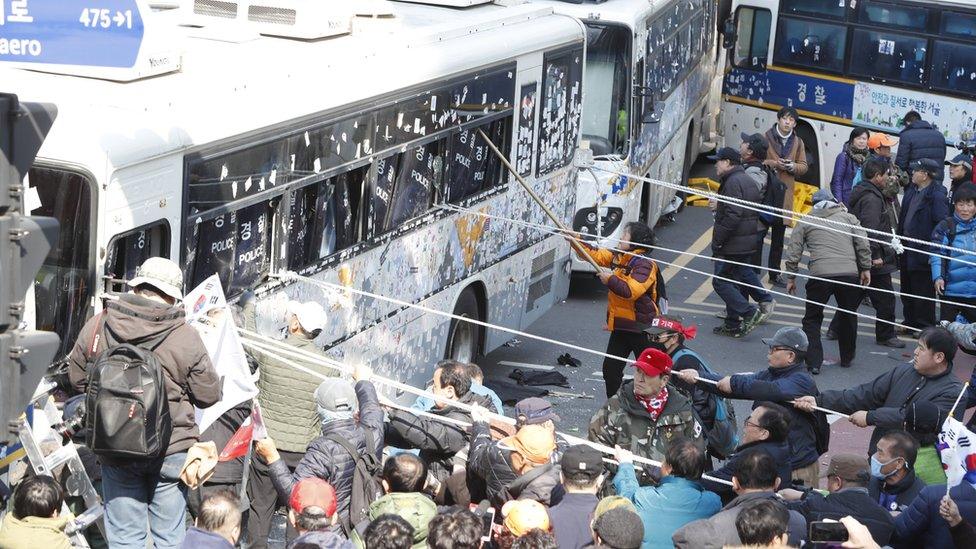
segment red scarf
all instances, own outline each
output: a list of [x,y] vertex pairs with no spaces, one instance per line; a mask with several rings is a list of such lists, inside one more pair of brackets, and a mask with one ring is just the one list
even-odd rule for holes
[[668,391],[665,385],[655,397],[643,397],[635,394],[636,399],[643,405],[649,414],[652,420],[656,422],[663,410],[668,400]]

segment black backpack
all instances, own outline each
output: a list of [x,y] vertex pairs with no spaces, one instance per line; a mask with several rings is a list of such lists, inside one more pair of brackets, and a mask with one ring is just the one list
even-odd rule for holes
[[[777,175],[764,165],[763,169],[767,176],[767,183],[762,198],[762,205],[774,208],[782,208],[786,191],[786,186]],[[766,226],[777,225],[783,225],[784,219],[780,216],[780,212],[768,210],[764,208],[759,214],[760,219]]]
[[356,524],[370,520],[369,513],[369,508],[372,503],[382,496],[383,492],[379,483],[376,478],[381,466],[375,455],[375,447],[369,433],[365,433],[366,452],[362,454],[346,439],[341,437],[337,434],[326,435],[326,439],[337,443],[348,453],[355,463],[348,516],[342,519],[342,527],[347,536],[351,535]]
[[117,343],[103,324],[93,332],[90,354],[94,356],[100,336],[105,338],[106,348],[89,363],[87,380],[85,424],[88,436],[87,445],[98,456],[134,459],[153,459],[163,455],[169,444],[172,426],[165,384],[165,373],[158,356],[154,351],[172,332],[165,333],[151,341],[138,345]]

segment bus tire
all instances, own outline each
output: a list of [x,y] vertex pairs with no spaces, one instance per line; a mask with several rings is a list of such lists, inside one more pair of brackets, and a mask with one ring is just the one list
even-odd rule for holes
[[[481,356],[481,345],[484,327],[473,323],[452,319],[450,325],[445,353],[445,358],[465,362],[474,362]],[[453,315],[479,320],[483,320],[481,308],[477,295],[472,287],[467,287],[460,295],[455,305]]]

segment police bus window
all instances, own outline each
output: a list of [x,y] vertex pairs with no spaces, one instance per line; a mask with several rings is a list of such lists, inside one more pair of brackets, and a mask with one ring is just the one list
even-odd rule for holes
[[858,75],[915,84],[922,84],[925,78],[925,68],[924,64],[927,48],[927,39],[879,30],[863,29],[855,29],[853,36],[850,71]]
[[420,146],[402,155],[401,164],[396,180],[386,228],[391,229],[404,222],[425,213],[431,206],[434,186],[439,182],[443,163],[443,140]]
[[965,44],[942,41],[935,41],[933,50],[931,66],[930,83],[933,87],[951,92],[971,94],[976,93],[976,45]]
[[136,269],[147,259],[151,257],[169,257],[170,243],[170,234],[168,222],[163,221],[133,230],[116,236],[111,239],[106,263],[106,275],[115,280],[111,287],[116,288],[121,288],[121,282],[134,278]]
[[[838,25],[788,18],[780,18],[778,26],[774,62],[790,65],[799,65],[816,69],[838,72],[843,70],[844,59],[846,48],[846,27]],[[855,47],[853,51],[862,51]]]

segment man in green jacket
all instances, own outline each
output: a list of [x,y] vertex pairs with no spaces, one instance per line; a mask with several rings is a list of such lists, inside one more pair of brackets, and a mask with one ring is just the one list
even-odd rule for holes
[[[297,369],[268,354],[251,348],[249,352],[259,363],[258,399],[269,437],[274,440],[281,458],[292,473],[300,462],[309,443],[321,433],[314,393],[322,379]],[[252,459],[248,487],[250,511],[246,527],[251,549],[266,549],[271,519],[278,506],[286,503],[279,500],[270,476],[268,464],[256,456]],[[314,340],[325,326],[326,318],[324,310],[319,303],[291,301],[286,311],[287,333],[284,342],[302,351],[323,355]],[[256,309],[252,293],[241,297],[245,328],[256,333]],[[338,376],[337,371],[288,355],[285,359],[329,376]]]

